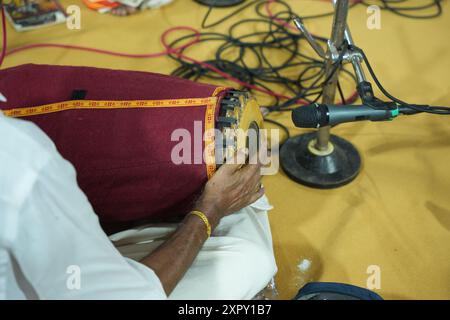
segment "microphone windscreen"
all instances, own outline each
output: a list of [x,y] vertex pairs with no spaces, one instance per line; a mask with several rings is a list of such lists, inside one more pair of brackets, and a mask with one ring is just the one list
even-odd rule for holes
[[319,112],[315,104],[311,105],[308,105],[296,108],[292,112],[292,120],[295,126],[302,128],[317,128],[320,121],[319,116]]

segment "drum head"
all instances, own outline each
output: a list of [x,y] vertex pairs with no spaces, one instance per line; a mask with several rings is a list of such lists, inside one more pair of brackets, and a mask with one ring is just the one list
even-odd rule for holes
[[237,138],[237,150],[244,148],[248,148],[251,154],[259,149],[259,133],[262,128],[263,124],[263,117],[258,103],[252,98],[248,100],[242,111],[241,116],[238,127],[240,129]]
[[258,104],[255,99],[250,97],[247,92],[233,91],[228,96],[224,97],[221,106],[217,128],[221,131],[222,135],[216,139],[216,163],[220,166],[227,158],[231,157],[239,150],[247,148],[250,154],[254,154],[259,148],[260,139],[259,134],[263,124],[263,117]]

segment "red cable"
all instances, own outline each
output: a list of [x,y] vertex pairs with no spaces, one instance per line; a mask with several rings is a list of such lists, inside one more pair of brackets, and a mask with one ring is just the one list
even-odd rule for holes
[[[202,66],[218,74],[227,79],[245,87],[276,97],[283,99],[290,99],[292,98],[282,94],[276,93],[261,87],[247,83],[236,78],[212,65],[189,57],[181,53],[181,51],[199,42],[201,36],[199,31],[192,27],[186,26],[179,26],[170,28],[163,33],[160,40],[166,50],[157,53],[145,54],[133,54],[93,48],[75,45],[44,43],[31,44],[16,48],[6,52],[7,40],[5,17],[3,2],[0,0],[2,12],[2,22],[3,44],[0,60],[0,67],[5,57],[25,50],[44,47],[51,48],[60,48],[77,50],[122,57],[135,58],[154,58],[164,56],[171,54],[175,54],[180,58]],[[166,39],[173,31],[186,30],[191,31],[195,34],[195,38],[182,46],[173,48],[167,43]],[[293,26],[282,20],[275,17],[269,6],[277,0],[267,0],[265,6],[268,16],[277,22],[290,29],[297,30]],[[298,100],[297,103],[302,104],[307,104],[308,102],[304,100]],[[348,100],[354,99],[357,93],[354,93]],[[362,0],[354,0],[358,2]]]
[[195,29],[191,27],[187,26],[177,26],[167,30],[162,34],[161,38],[164,38],[174,31],[185,30],[191,31],[195,33],[195,38],[187,43],[179,47],[171,48],[166,48],[167,50],[161,52],[148,54],[134,54],[118,52],[107,50],[87,47],[75,45],[59,44],[47,43],[40,43],[27,45],[10,50],[5,54],[8,56],[18,52],[30,49],[44,47],[71,49],[84,51],[110,55],[123,57],[136,58],[154,58],[164,56],[175,53],[192,45],[198,42],[200,38],[200,33]]
[[271,4],[272,4],[277,1],[275,0],[268,0],[265,4],[265,9],[269,17],[270,18],[285,27],[294,31],[297,31],[298,33],[298,29],[291,24],[281,19],[275,17],[270,8]]

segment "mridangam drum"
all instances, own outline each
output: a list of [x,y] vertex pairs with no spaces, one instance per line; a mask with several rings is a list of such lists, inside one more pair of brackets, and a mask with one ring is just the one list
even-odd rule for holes
[[257,130],[261,127],[263,120],[256,101],[247,93],[225,88],[202,84],[164,75],[142,72],[112,70],[84,67],[37,65],[29,64],[0,71],[0,91],[8,100],[0,106],[5,115],[20,118],[34,122],[50,137],[63,157],[72,163],[76,170],[78,184],[86,194],[101,222],[107,229],[154,221],[167,221],[185,214],[191,209],[208,178],[212,176],[218,165],[230,151],[243,147],[247,142],[237,132],[251,128]]

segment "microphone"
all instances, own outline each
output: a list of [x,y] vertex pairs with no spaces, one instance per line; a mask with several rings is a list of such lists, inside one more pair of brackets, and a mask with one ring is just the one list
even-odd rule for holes
[[396,117],[399,113],[408,114],[413,114],[421,112],[402,107],[391,109],[377,109],[364,105],[327,105],[315,103],[297,108],[292,111],[292,120],[295,126],[302,128],[316,128],[336,125],[342,123],[367,120],[374,121],[381,121],[390,120]]

